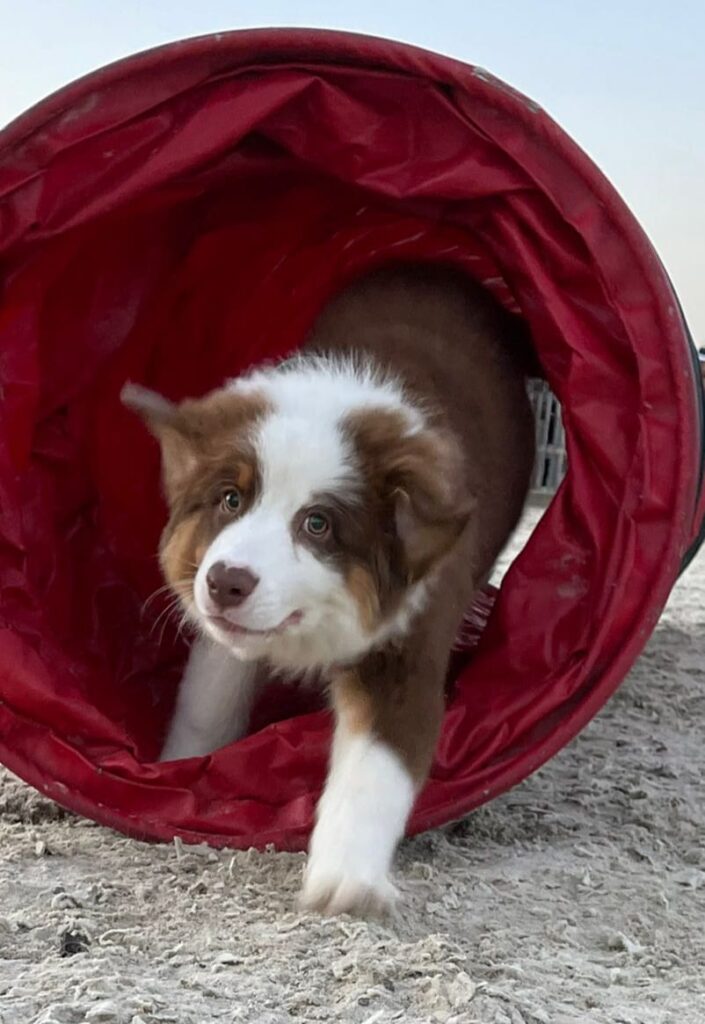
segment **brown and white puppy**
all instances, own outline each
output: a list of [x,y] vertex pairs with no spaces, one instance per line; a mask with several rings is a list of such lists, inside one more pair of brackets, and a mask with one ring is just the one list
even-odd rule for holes
[[203,755],[244,734],[261,669],[290,675],[313,674],[330,687],[336,722],[329,776],[317,813],[302,897],[304,906],[327,912],[378,910],[395,895],[389,876],[394,851],[431,763],[443,711],[445,677],[451,645],[475,589],[483,584],[522,511],[533,461],[533,422],[517,354],[523,339],[515,321],[481,288],[448,268],[414,266],[381,270],[352,285],[325,308],[300,356],[255,370],[203,398],[176,404],[128,384],[123,400],[142,414],[162,446],[164,487],[171,513],[161,541],[161,568],[197,631],[162,756],[166,760]]

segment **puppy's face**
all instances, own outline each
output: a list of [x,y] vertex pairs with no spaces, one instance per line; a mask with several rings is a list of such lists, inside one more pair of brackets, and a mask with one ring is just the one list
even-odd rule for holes
[[171,514],[161,540],[160,557],[165,578],[180,598],[192,622],[243,659],[266,658],[278,666],[295,670],[313,669],[359,657],[418,593],[424,578],[453,545],[467,521],[469,509],[456,500],[457,454],[447,439],[427,430],[410,430],[408,418],[400,408],[358,409],[342,403],[332,416],[329,407],[317,409],[313,396],[298,396],[294,407],[266,388],[234,386],[177,406],[148,391],[129,386],[123,396],[127,404],[141,413],[162,445],[164,487]]

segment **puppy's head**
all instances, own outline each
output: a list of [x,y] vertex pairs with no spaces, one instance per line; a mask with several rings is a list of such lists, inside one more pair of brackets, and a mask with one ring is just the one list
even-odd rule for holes
[[164,490],[170,513],[161,541],[160,558],[165,578],[180,598],[191,621],[244,659],[266,658],[281,667],[297,671],[322,667],[358,657],[395,624],[408,602],[454,544],[468,521],[471,503],[460,497],[461,462],[454,440],[432,429],[415,425],[402,406],[356,407],[348,395],[339,401],[330,385],[321,389],[289,380],[285,389],[259,382],[236,384],[200,399],[175,405],[152,392],[128,384],[123,393],[125,403],[140,414],[161,444]]

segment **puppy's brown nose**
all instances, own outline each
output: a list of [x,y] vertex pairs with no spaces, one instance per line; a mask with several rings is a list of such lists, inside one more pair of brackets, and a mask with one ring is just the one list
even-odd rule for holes
[[246,568],[230,566],[223,562],[217,562],[208,571],[206,581],[211,599],[222,609],[235,607],[243,603],[253,592],[259,581],[258,577]]

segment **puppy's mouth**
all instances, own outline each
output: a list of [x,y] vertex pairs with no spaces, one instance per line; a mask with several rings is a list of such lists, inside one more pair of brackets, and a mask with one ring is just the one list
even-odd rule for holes
[[303,612],[298,610],[293,612],[277,625],[267,629],[256,629],[243,626],[219,615],[208,615],[207,622],[221,631],[235,637],[254,637],[265,638],[280,635],[301,621],[303,617]]

